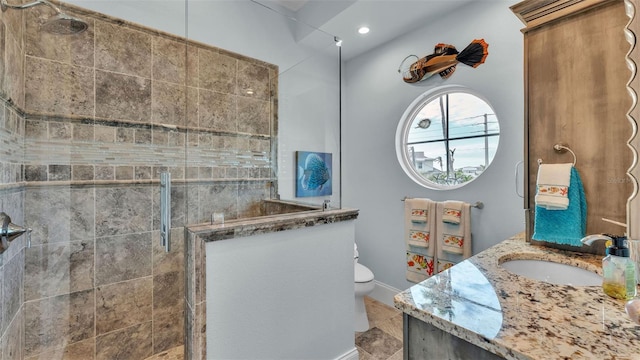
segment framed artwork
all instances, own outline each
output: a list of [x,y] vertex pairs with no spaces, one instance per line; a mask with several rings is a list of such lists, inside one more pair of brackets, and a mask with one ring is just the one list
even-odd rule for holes
[[302,197],[323,196],[332,194],[332,153],[300,151],[296,151],[296,162],[297,166],[296,177],[296,197]]

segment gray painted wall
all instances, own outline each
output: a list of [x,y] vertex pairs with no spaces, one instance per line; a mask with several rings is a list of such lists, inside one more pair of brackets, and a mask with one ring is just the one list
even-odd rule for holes
[[[523,200],[516,195],[514,169],[517,162],[523,159],[523,37],[519,30],[524,26],[508,8],[517,1],[496,1],[475,2],[347,62],[344,69],[343,148],[343,206],[361,209],[356,225],[356,236],[361,262],[372,270],[377,280],[398,289],[406,289],[413,284],[405,280],[405,248],[403,236],[403,204],[400,200],[405,197],[425,197],[440,201],[451,199],[470,202],[481,201],[486,205],[482,210],[472,209],[473,253],[477,253],[524,229]],[[429,89],[444,84],[459,84],[480,92],[493,106],[500,122],[501,130],[500,144],[493,162],[480,178],[458,190],[438,191],[422,188],[407,177],[397,161],[395,149],[395,133],[400,117],[414,99]],[[405,56],[415,54],[421,57],[431,53],[435,44],[442,42],[452,44],[461,50],[476,38],[484,38],[489,44],[489,54],[486,63],[475,69],[459,64],[456,71],[447,81],[435,77],[418,84],[405,84],[397,70]]]

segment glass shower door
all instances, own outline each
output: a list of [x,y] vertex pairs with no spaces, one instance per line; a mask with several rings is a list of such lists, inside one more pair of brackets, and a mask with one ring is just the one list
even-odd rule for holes
[[[0,210],[10,215],[14,223],[33,229],[30,243],[25,236],[14,239],[0,256],[2,353],[4,359],[142,359],[183,345],[183,228],[187,214],[185,187],[180,185],[185,173],[187,90],[186,2],[175,1],[80,1],[33,4],[21,9],[8,8],[0,14],[4,52],[0,144],[2,172],[0,188]],[[172,208],[172,248],[168,254],[160,244],[160,173],[171,172],[174,182]],[[51,20],[59,11],[71,16],[53,26],[54,33],[49,32]],[[79,30],[86,24],[84,31],[62,35],[70,30]]]

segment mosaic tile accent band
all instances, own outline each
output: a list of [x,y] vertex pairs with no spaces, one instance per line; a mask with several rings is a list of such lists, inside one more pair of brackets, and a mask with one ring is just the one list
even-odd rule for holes
[[[223,135],[206,132],[200,133],[194,141],[186,147],[187,132],[179,130],[168,130],[164,128],[153,129],[133,127],[95,125],[92,140],[88,140],[82,129],[90,125],[76,122],[54,122],[42,120],[26,120],[27,135],[24,156],[26,181],[46,181],[127,180],[158,179],[159,172],[172,168],[172,179],[247,179],[272,178],[271,139],[262,137]],[[150,133],[151,143],[138,142],[138,132]],[[126,132],[130,132],[129,136],[121,135]]]
[[0,175],[0,184],[6,184],[17,183],[23,181],[22,172],[23,158],[25,150],[24,137],[25,124],[24,119],[16,108],[5,102],[0,102],[0,145]]

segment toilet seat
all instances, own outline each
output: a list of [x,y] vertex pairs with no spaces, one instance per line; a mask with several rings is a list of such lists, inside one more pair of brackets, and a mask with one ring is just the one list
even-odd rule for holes
[[357,263],[355,265],[355,282],[358,283],[364,283],[368,282],[373,281],[374,277],[374,275],[371,271],[371,270],[361,264]]

